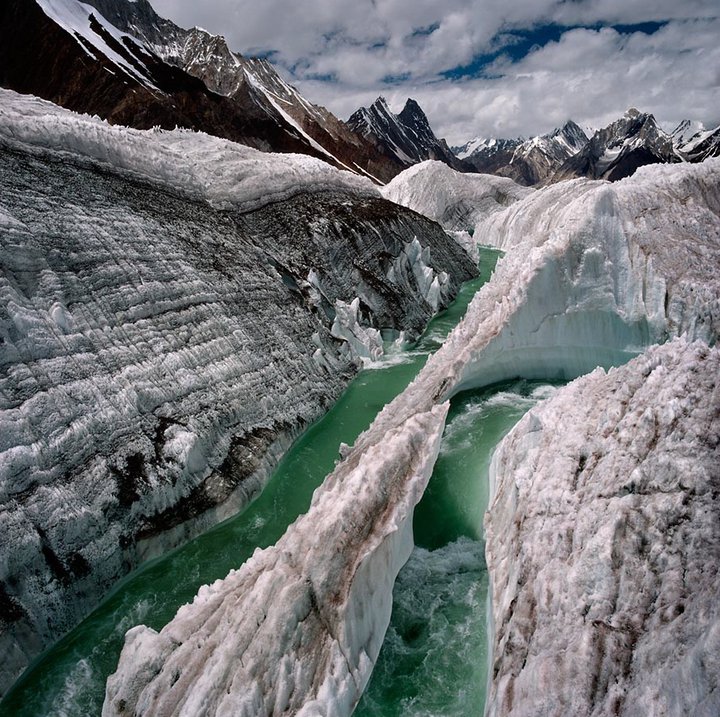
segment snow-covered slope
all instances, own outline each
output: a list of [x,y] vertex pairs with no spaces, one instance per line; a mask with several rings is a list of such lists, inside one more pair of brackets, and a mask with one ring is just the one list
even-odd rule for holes
[[672,137],[659,128],[652,115],[631,108],[619,119],[595,133],[588,143],[578,152],[568,159],[549,177],[548,181],[558,181],[579,176],[614,181],[632,175],[638,167],[656,163],[671,163],[681,161],[675,152]]
[[472,229],[485,217],[508,206],[529,194],[532,190],[521,187],[510,179],[487,175],[459,173],[440,161],[428,160],[405,170],[380,190],[385,198],[414,210],[436,221],[448,230],[463,230]]
[[414,210],[438,222],[447,230],[477,259],[476,243],[469,234],[482,219],[524,197],[532,191],[518,185],[510,179],[482,174],[459,173],[440,161],[427,160],[403,171],[380,191],[385,198]]
[[707,130],[702,123],[685,120],[672,132],[674,146],[679,155],[687,161],[696,162],[703,161],[708,158],[720,156],[720,127]]
[[567,386],[528,413],[496,449],[491,470],[495,491],[486,519],[488,569],[492,585],[492,679],[485,713],[492,717],[549,716],[720,715],[720,502],[717,495],[720,488],[720,350],[679,340],[652,349],[625,366],[606,373],[599,369]]
[[439,160],[458,170],[464,169],[464,165],[450,150],[444,140],[440,140],[435,136],[423,111],[415,100],[408,99],[400,115],[395,115],[390,109],[384,97],[380,97],[368,108],[362,107],[350,117],[347,124],[354,131],[372,142],[402,168],[429,159]]
[[[331,495],[344,505],[342,477],[361,466],[381,465],[385,447],[397,457],[398,441],[407,440],[407,469],[396,463],[391,475],[427,474],[429,470],[418,465],[411,438],[403,430],[416,417],[424,419],[457,391],[514,377],[572,378],[600,366],[622,363],[651,344],[681,332],[714,341],[720,331],[720,281],[715,270],[720,262],[720,160],[711,160],[700,165],[646,167],[631,178],[613,185],[583,180],[538,191],[485,221],[495,242],[507,249],[493,276],[471,302],[467,315],[405,391],[386,407],[352,447],[317,496]],[[163,669],[164,659],[174,651],[184,654],[172,641],[175,630],[211,631],[211,618],[200,595],[195,605],[182,609],[160,639],[141,629],[131,632],[115,678],[109,683],[106,709],[113,714],[121,700],[134,701],[139,694],[153,698],[175,673]],[[239,637],[230,633],[214,647],[218,656],[239,644],[253,654],[252,674],[302,676],[304,660],[292,646],[288,652],[259,655],[250,642],[257,629],[253,622]],[[356,658],[339,665],[334,659],[336,643],[308,628],[297,633],[295,641],[313,652],[313,684],[348,684],[347,675],[355,670]],[[191,698],[196,688],[208,699],[220,700],[228,684],[234,689],[230,675],[212,687],[205,675],[195,683],[192,669],[171,693],[175,705]],[[305,520],[322,526],[327,541],[345,546],[359,536],[362,553],[366,522],[353,523],[340,515],[330,524],[313,520],[314,508]],[[266,571],[263,582],[277,586],[273,594],[284,601],[286,615],[306,614],[307,601],[302,594],[282,593],[285,569]],[[313,693],[312,714],[348,715],[348,701],[339,702],[333,692]],[[338,579],[331,560],[303,567],[306,584],[327,579],[332,586]],[[269,594],[259,583],[241,599],[246,606],[263,597],[276,615],[274,602],[266,599]],[[295,525],[280,542],[295,556],[303,538]],[[382,620],[349,614],[343,631]],[[137,637],[151,635],[142,645],[143,667],[135,668]],[[244,675],[243,661],[236,659],[224,667]],[[360,593],[367,590],[366,574],[356,576]],[[377,579],[383,590],[390,590],[388,581]],[[352,547],[345,560],[358,560]],[[325,650],[323,659],[317,659],[315,650]],[[602,668],[591,666],[599,678]],[[397,565],[387,554],[387,564]],[[204,660],[216,659],[204,652]]]
[[0,563],[0,692],[45,647],[85,615],[115,582],[146,557],[170,548],[237,510],[258,491],[290,440],[329,406],[363,360],[377,353],[376,331],[386,327],[417,334],[475,269],[436,224],[380,198],[370,182],[305,156],[267,154],[209,136],[182,131],[144,132],[111,126],[95,118],[81,117],[42,101],[2,90],[0,98],[0,541],[3,548]]
[[249,59],[231,51],[224,39],[197,28],[188,31],[158,16],[146,0],[16,0],[8,0],[0,6],[0,85],[48,99],[74,110],[96,114],[111,121],[143,129],[183,127],[201,130],[266,151],[300,152],[367,176],[387,180],[397,172],[397,166],[325,109],[311,104],[279,76],[270,63],[260,59]]

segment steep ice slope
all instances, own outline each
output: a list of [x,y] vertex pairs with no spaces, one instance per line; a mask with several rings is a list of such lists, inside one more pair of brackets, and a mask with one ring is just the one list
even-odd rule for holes
[[[384,327],[417,333],[475,269],[437,225],[379,198],[369,182],[307,157],[265,154],[200,134],[132,131],[75,115],[44,102],[3,92],[0,112],[0,543],[3,547],[0,563],[0,689],[4,689],[35,654],[78,621],[116,580],[149,555],[173,546],[231,513],[257,492],[288,442],[336,397]],[[333,328],[342,306],[354,303],[358,311],[344,323],[354,341]]]
[[518,185],[511,180],[490,175],[469,174],[457,172],[441,161],[428,160],[406,169],[380,190],[385,198],[414,210],[438,222],[448,230],[472,230],[479,221],[490,214],[500,210],[526,196],[532,191]]
[[600,369],[558,391],[552,398],[529,412],[501,443],[493,459],[495,494],[486,518],[488,568],[491,578],[494,629],[492,660],[493,670],[486,714],[518,717],[522,715],[701,715],[709,717],[720,713],[720,542],[717,529],[720,524],[720,350],[680,339],[650,350],[625,366],[605,373]]
[[174,619],[159,633],[145,627],[134,628],[127,635],[121,659],[123,668],[109,678],[103,716],[173,714],[184,717],[225,714],[247,717],[289,714],[311,717],[349,714],[361,695],[379,651],[391,615],[393,581],[412,550],[412,510],[421,497],[438,451],[448,404],[414,416],[387,435],[383,443],[373,447],[362,462],[345,461],[314,494],[310,512],[300,517],[274,547],[256,551],[251,559],[223,580],[202,588],[192,604],[182,607]]
[[[386,445],[395,451],[407,421],[426,414],[457,391],[520,375],[535,377],[572,377],[601,365],[624,361],[650,343],[683,331],[715,341],[719,327],[720,286],[715,270],[720,260],[720,160],[699,165],[649,168],[616,185],[582,180],[537,192],[487,221],[493,224],[496,242],[508,248],[491,281],[475,296],[466,316],[409,387],[381,412],[368,430],[359,437],[318,495],[344,490],[338,478],[360,465],[371,472]],[[154,636],[142,645],[146,668],[135,668],[135,636],[150,634],[143,629],[130,634],[115,677],[109,683],[106,714],[115,714],[120,700],[135,701],[138,695],[156,696],[158,687],[171,681],[174,673],[162,668],[171,642]],[[304,660],[296,651],[258,655],[251,646],[252,628],[226,668],[273,675],[302,673]],[[283,580],[272,570],[263,579],[275,585],[271,593],[257,587],[238,596],[238,611],[261,598],[274,614],[302,615],[306,598],[283,591]],[[347,675],[357,670],[357,660],[339,666],[333,659],[334,643],[326,644],[324,661],[316,661],[314,684],[325,684],[330,677],[346,685]],[[212,627],[199,599],[197,605],[182,609],[165,630],[169,637],[191,623],[203,634]],[[306,692],[317,714],[348,715],[347,702],[339,704],[331,693]],[[337,580],[335,561],[328,559],[305,569],[305,577],[312,582]],[[328,540],[347,540],[347,533],[342,517],[325,527]],[[190,675],[173,693],[173,699],[188,699],[197,686]],[[281,543],[293,549],[298,526],[291,526]],[[370,590],[365,574],[357,582],[359,593]],[[252,650],[252,665],[244,664],[244,644]],[[561,212],[556,203],[569,197],[571,201]],[[300,632],[298,640],[306,633],[311,646],[316,639],[312,632]],[[416,464],[399,472],[423,472]],[[381,584],[389,601],[390,580]],[[358,561],[358,555],[347,554],[345,561]],[[204,676],[199,683],[205,691],[207,682]],[[354,546],[362,555],[363,543]],[[225,650],[221,641],[215,651]]]

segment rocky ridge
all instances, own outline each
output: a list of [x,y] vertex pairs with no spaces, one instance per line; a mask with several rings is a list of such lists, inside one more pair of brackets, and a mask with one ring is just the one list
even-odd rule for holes
[[375,182],[395,175],[396,166],[325,109],[311,104],[281,78],[267,61],[247,58],[230,51],[224,39],[196,28],[185,30],[157,15],[146,0],[97,1],[87,4],[74,0],[8,0],[0,9],[0,86],[48,99],[74,111],[98,115],[113,123],[142,129],[183,127],[203,131],[266,151],[297,152],[317,157],[335,166],[370,176]]

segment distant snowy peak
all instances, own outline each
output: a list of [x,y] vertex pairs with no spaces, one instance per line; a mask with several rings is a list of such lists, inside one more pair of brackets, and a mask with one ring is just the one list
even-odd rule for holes
[[552,173],[568,159],[578,153],[587,143],[588,139],[584,132],[577,124],[570,120],[561,127],[550,133],[530,139],[517,146],[510,161],[508,166],[502,169],[499,174],[510,177],[517,182],[528,186],[537,184],[548,178]]
[[671,135],[676,150],[681,157],[687,161],[696,162],[702,161],[710,157],[720,156],[720,126],[707,130],[702,122],[684,120],[676,128]]
[[528,140],[521,138],[514,139],[478,138],[460,147],[452,148],[456,155],[473,166],[476,171],[483,173],[491,173],[509,177],[521,184],[528,186],[539,183],[551,174],[567,159],[579,151],[588,141],[587,135],[576,123],[571,121],[547,134],[534,137]]
[[482,157],[491,157],[497,154],[509,151],[513,152],[516,147],[524,142],[524,138],[509,139],[477,137],[463,145],[452,148],[453,153],[460,159],[467,159],[471,160]]
[[675,151],[672,138],[658,126],[653,115],[631,108],[619,119],[595,133],[588,143],[577,153],[568,159],[552,176],[552,181],[582,176],[598,179],[618,180],[631,175],[640,166],[657,163],[670,163],[680,161]]
[[443,162],[456,169],[465,169],[464,165],[450,150],[445,141],[437,138],[430,126],[425,114],[416,101],[409,98],[399,115],[395,115],[390,109],[384,97],[380,97],[368,108],[362,107],[350,117],[347,124],[354,131],[372,142],[383,152],[390,157],[402,168],[430,159],[435,159]]
[[671,136],[676,147],[680,147],[684,145],[692,138],[698,134],[707,131],[703,123],[695,120],[685,119],[679,123],[677,127],[671,132]]

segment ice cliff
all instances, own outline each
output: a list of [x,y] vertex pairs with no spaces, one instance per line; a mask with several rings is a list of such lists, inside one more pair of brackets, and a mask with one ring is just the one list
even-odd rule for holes
[[368,680],[390,618],[393,581],[412,550],[412,510],[422,495],[438,451],[448,404],[414,416],[387,435],[384,443],[373,446],[360,462],[351,454],[314,494],[310,512],[300,517],[274,547],[256,551],[252,558],[226,578],[200,590],[193,603],[184,607],[160,633],[142,626],[129,631],[120,661],[124,668],[109,678],[103,716],[172,714],[184,717],[225,714],[243,717],[289,714],[310,716],[350,714]]
[[720,713],[720,545],[718,538],[720,474],[720,349],[679,339],[651,350],[621,368],[596,371],[573,382],[527,414],[497,448],[491,469],[495,492],[486,519],[488,569],[492,585],[493,638],[490,686],[486,714],[518,717],[522,715],[716,715]]
[[[0,91],[0,545],[0,651],[0,693],[33,657],[86,614],[113,583],[146,558],[171,547],[237,510],[260,489],[278,458],[295,435],[335,399],[367,353],[379,348],[365,338],[384,328],[415,335],[476,269],[439,227],[380,198],[370,183],[305,156],[265,154],[202,134],[127,130],[7,91]],[[339,315],[357,342],[332,329]]]
[[[615,185],[581,180],[543,189],[480,223],[477,230],[507,251],[490,282],[481,289],[472,302],[466,316],[406,390],[384,408],[316,494],[317,506],[328,492],[342,494],[345,482],[338,479],[359,467],[372,473],[386,450],[395,455],[409,421],[429,415],[457,391],[519,376],[539,378],[571,378],[593,370],[596,366],[623,363],[652,344],[680,333],[712,342],[717,338],[720,294],[716,269],[720,262],[720,160],[701,165],[648,168]],[[180,665],[170,653],[184,648],[176,645],[191,624],[202,636],[214,628],[201,593],[194,605],[184,607],[158,637],[142,628],[129,633],[117,673],[109,680],[105,714],[116,714],[123,704],[142,704],[146,710],[168,687],[176,674],[162,665]],[[345,689],[319,693],[314,684],[348,685],[369,652],[354,651],[355,658],[337,662],[335,643],[324,641],[325,658],[311,657],[316,672],[311,682],[294,679],[293,686],[303,685],[304,695],[293,693],[292,698],[321,714],[348,715],[350,706]],[[317,648],[315,631],[301,629],[287,652],[252,651],[253,666],[227,653],[239,639],[235,634],[215,646],[216,653],[225,655],[224,670],[269,674],[268,683],[304,673],[304,657],[296,650],[297,641]],[[256,598],[295,623],[297,614],[305,614],[306,596],[283,590],[284,567],[272,568],[262,579],[275,585],[271,592],[258,585],[249,594],[236,592],[242,606],[253,605]],[[197,689],[219,701],[232,676],[224,675],[214,695],[207,675],[189,671],[170,699],[185,703]],[[347,517],[340,514],[328,525],[314,506],[303,520],[321,527],[328,540],[345,546]],[[323,563],[306,564],[304,571],[306,581],[337,583],[337,563],[326,554]],[[290,527],[280,543],[294,556],[305,539],[299,523]],[[430,473],[413,462],[406,469],[396,463],[385,479],[395,481],[396,474]],[[347,547],[359,553],[342,558],[352,564],[367,553],[362,540]],[[357,595],[370,594],[369,575],[357,573]],[[392,582],[386,575],[374,585],[387,593],[382,601],[389,601]],[[212,589],[225,595],[237,579],[232,575]],[[369,617],[347,613],[346,618],[364,627]],[[241,645],[249,644],[256,629],[251,625]],[[665,352],[681,352],[680,344],[673,343]],[[384,620],[372,620],[373,629],[381,629]],[[141,651],[145,667],[134,667]],[[277,710],[269,714],[284,714],[285,700]],[[385,482],[379,481],[376,489],[382,494]],[[362,522],[352,530],[366,531]],[[353,631],[354,623],[342,628]]]

